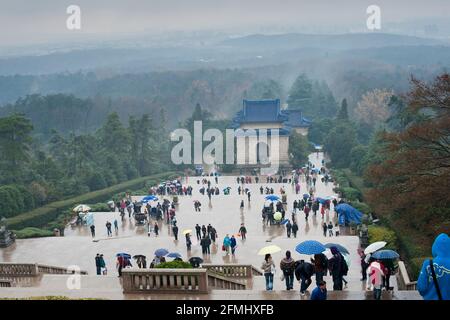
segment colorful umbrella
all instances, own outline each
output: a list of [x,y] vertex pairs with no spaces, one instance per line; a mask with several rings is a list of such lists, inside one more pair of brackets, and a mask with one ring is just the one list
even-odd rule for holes
[[273,201],[279,201],[280,199],[278,196],[274,195],[269,195],[265,197],[266,200]]
[[173,252],[171,253],[170,253],[166,256],[169,258],[182,258],[182,255],[178,253]]

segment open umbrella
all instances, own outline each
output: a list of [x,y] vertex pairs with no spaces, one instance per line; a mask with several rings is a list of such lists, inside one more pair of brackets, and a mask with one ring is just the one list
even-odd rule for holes
[[133,259],[146,258],[146,256],[144,255],[135,255],[134,254]]
[[154,252],[155,256],[160,257],[167,255],[170,252],[167,249],[161,248],[159,249],[158,249]]
[[273,201],[279,201],[280,199],[278,196],[274,195],[269,195],[265,197],[266,200]]
[[122,256],[124,258],[130,259],[131,257],[131,255],[127,253],[117,253],[116,255],[117,257]]
[[399,258],[399,254],[396,252],[392,250],[380,250],[378,251],[377,251],[372,254],[372,258],[383,260],[384,259],[397,259]]
[[202,258],[198,257],[192,257],[189,259],[189,263],[195,268],[195,267],[199,267],[200,264],[203,263],[204,260]]
[[324,245],[319,242],[315,240],[307,240],[298,244],[295,249],[298,253],[303,254],[309,255],[318,254],[323,252],[327,249]]
[[259,250],[258,255],[263,255],[276,253],[281,251],[281,248],[275,245],[269,245],[271,246],[267,246]]
[[81,204],[77,206],[72,210],[75,212],[86,212],[91,210],[92,209],[88,206],[83,204]]
[[183,230],[182,234],[183,232],[183,236],[184,235],[193,233],[192,232],[192,230],[190,229],[185,229],[187,230]]
[[387,243],[383,241],[379,241],[371,244],[367,247],[365,248],[364,252],[366,255],[372,253],[385,247]]
[[303,199],[306,199],[310,197],[311,196],[307,193],[306,193],[304,194],[303,195]]
[[166,257],[171,258],[182,258],[182,255],[178,253],[172,252],[173,253],[169,253]]
[[274,214],[274,218],[276,221],[280,221],[282,218],[282,214],[281,212],[277,212]]
[[144,203],[151,201],[157,201],[159,200],[157,196],[153,195],[147,195],[149,196],[145,196],[141,201]]
[[345,254],[349,254],[349,251],[343,246],[339,244],[333,243],[328,243],[323,245],[327,248],[335,247],[340,253]]
[[287,224],[289,221],[289,219],[285,219],[279,224],[283,225]]

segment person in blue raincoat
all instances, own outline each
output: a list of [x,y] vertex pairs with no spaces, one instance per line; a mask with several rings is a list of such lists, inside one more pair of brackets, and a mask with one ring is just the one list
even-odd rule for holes
[[447,234],[441,233],[435,240],[432,247],[432,257],[433,255],[432,263],[436,279],[437,287],[433,278],[430,259],[426,259],[423,264],[417,283],[417,289],[425,301],[426,300],[439,300],[439,296],[438,291],[440,291],[441,299],[444,300],[450,300],[450,238]]

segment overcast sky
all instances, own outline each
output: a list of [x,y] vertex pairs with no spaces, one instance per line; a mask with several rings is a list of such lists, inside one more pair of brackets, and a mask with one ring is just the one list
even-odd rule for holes
[[[219,30],[244,32],[275,26],[308,26],[324,32],[332,32],[343,27],[364,28],[366,23],[366,9],[371,3],[381,7],[382,23],[400,22],[431,18],[450,19],[450,0],[369,0],[199,0],[23,0],[0,0],[0,46],[25,45],[71,38],[76,32],[78,37],[84,35],[108,37],[112,35],[146,32],[155,33],[166,31]],[[82,30],[74,32],[66,29],[66,8],[73,3],[81,7],[82,21]]]

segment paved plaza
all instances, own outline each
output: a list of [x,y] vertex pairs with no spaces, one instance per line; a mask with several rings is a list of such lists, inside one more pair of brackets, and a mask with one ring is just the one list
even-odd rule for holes
[[[175,241],[170,228],[165,222],[159,222],[160,230],[158,238],[153,232],[148,236],[146,226],[137,226],[133,218],[129,219],[127,213],[125,220],[121,221],[119,212],[95,213],[94,218],[97,238],[93,239],[87,226],[67,226],[64,237],[42,238],[19,240],[9,248],[0,250],[0,262],[35,263],[65,267],[76,265],[89,273],[89,283],[95,287],[95,263],[94,258],[97,253],[104,254],[110,286],[106,292],[117,291],[117,296],[122,296],[115,266],[117,252],[125,252],[132,255],[145,254],[149,265],[153,257],[153,252],[159,248],[165,248],[172,252],[179,252],[185,260],[192,256],[204,257],[205,263],[222,264],[238,263],[252,265],[260,269],[263,257],[257,255],[258,250],[270,244],[278,245],[283,251],[272,255],[279,271],[275,277],[274,291],[285,290],[284,284],[280,280],[279,262],[283,258],[285,250],[290,250],[295,260],[302,259],[309,261],[310,257],[301,255],[295,252],[295,245],[304,240],[317,240],[323,243],[330,242],[338,243],[349,249],[351,262],[348,274],[348,291],[364,291],[364,285],[360,280],[359,257],[357,253],[359,241],[357,236],[324,237],[321,225],[323,221],[319,211],[315,217],[312,213],[307,222],[302,211],[296,215],[299,228],[297,238],[287,238],[285,227],[277,225],[271,226],[263,226],[261,214],[265,195],[260,194],[259,186],[274,188],[275,194],[280,195],[280,188],[284,186],[287,196],[286,217],[290,219],[293,201],[300,198],[307,190],[306,184],[302,180],[300,193],[296,195],[292,185],[279,183],[266,184],[264,178],[258,183],[247,184],[243,187],[251,189],[251,199],[249,203],[246,195],[238,195],[235,175],[219,177],[218,186],[221,191],[220,195],[212,197],[211,201],[199,192],[201,185],[197,184],[198,177],[190,177],[182,184],[193,186],[193,196],[180,196],[176,215],[179,228],[179,240]],[[197,222],[201,226],[211,224],[216,228],[219,238],[212,247],[211,256],[203,256],[199,244],[196,239],[194,227]],[[243,241],[239,238],[235,256],[227,255],[221,250],[223,238],[226,234],[237,234],[242,222],[248,230],[247,240]],[[40,288],[64,288],[64,281],[57,277],[45,276],[40,281]],[[316,197],[334,196],[332,183],[325,184],[318,179],[316,187]],[[188,252],[182,232],[185,228],[194,230],[192,251]],[[113,222],[116,218],[119,222],[119,232],[107,238],[106,221]],[[322,154],[310,154],[310,160],[317,168],[321,166]],[[263,292],[265,288],[263,277],[260,282],[251,284],[254,290]],[[325,222],[337,220],[332,209],[325,217]],[[194,199],[202,202],[201,212],[194,212]],[[224,195],[222,191],[227,186],[231,187],[231,195]],[[325,279],[332,288],[331,277],[327,276]],[[240,201],[244,200],[245,208],[240,210]],[[212,186],[216,185],[213,177],[209,177]]]

